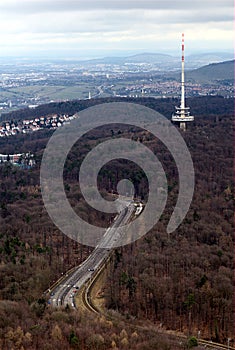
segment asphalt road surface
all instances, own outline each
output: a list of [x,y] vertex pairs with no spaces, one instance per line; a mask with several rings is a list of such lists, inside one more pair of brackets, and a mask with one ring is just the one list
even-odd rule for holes
[[[126,201],[127,207],[121,211],[117,217],[116,217],[112,226],[107,229],[101,241],[97,247],[93,251],[87,259],[80,265],[59,284],[51,291],[50,298],[48,303],[55,307],[68,305],[74,308],[76,307],[75,302],[75,295],[80,288],[92,277],[96,270],[100,268],[102,264],[109,255],[112,248],[120,237],[119,237],[121,233],[120,226],[125,225],[129,219],[135,209],[134,202],[132,201]],[[102,248],[107,247],[109,248]]]

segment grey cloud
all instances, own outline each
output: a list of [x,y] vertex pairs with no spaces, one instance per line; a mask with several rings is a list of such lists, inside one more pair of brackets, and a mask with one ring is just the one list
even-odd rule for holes
[[160,51],[175,48],[177,44],[172,39],[178,31],[185,30],[195,34],[196,39],[194,45],[199,45],[198,40],[204,41],[203,35],[198,39],[197,28],[199,33],[210,31],[207,35],[206,45],[215,48],[218,43],[213,36],[213,30],[217,33],[227,31],[228,36],[220,43],[220,47],[231,47],[232,43],[233,4],[231,0],[187,0],[148,0],[144,1],[136,0],[60,0],[0,0],[0,14],[1,40],[2,46],[9,46],[8,51],[18,51],[17,46],[21,49],[31,49],[38,46],[38,50],[45,51],[49,50],[68,51],[84,50],[89,51],[96,49],[103,50],[129,50],[133,48],[140,50],[150,50],[153,46],[157,51],[156,44],[160,45]]
[[2,0],[0,6],[1,11],[13,11],[24,13],[50,12],[69,11],[99,10],[105,10],[109,9],[114,10],[148,9],[163,10],[172,10],[183,9],[190,10],[224,8],[228,7],[233,8],[233,0],[196,0],[192,2],[187,0],[177,0],[179,1],[171,0],[120,0],[49,0],[21,0],[21,2],[9,0]]
[[[171,11],[161,10],[151,10],[141,11],[137,9],[131,11],[115,10],[106,9],[102,11],[72,11],[71,7],[67,6],[68,11],[64,13],[60,11],[52,13],[48,12],[37,12],[29,14],[27,18],[22,14],[20,31],[35,33],[56,33],[60,34],[73,33],[93,33],[97,32],[110,33],[127,31],[131,31],[140,33],[140,28],[142,25],[142,32],[154,32],[160,26],[164,26],[170,24],[192,24],[212,22],[233,22],[233,13],[224,7],[220,9],[214,7],[207,11],[199,9],[195,9],[194,11],[185,9],[181,10],[177,9],[171,9]],[[19,19],[19,16],[11,14],[10,20]],[[19,29],[18,26],[14,26],[16,31]],[[72,1],[68,0],[68,4]]]
[[142,25],[142,33],[144,32],[148,33],[155,32],[160,26],[164,26],[168,24],[195,24],[211,22],[233,22],[233,17],[231,12],[222,10],[217,12],[209,11],[205,12],[199,11],[172,11],[169,13],[156,11],[152,12],[149,11],[144,13],[137,11],[131,15],[127,13],[129,12],[119,11],[114,12],[110,11],[97,12],[93,11],[89,13],[70,12],[66,16],[62,13],[57,13],[52,17],[48,12],[29,19],[25,25],[25,30],[34,33],[97,33],[101,32],[106,33],[122,32],[124,31],[141,33],[140,29]]

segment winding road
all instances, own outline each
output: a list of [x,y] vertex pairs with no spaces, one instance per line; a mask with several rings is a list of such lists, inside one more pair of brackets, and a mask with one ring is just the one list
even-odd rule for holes
[[[107,229],[102,239],[89,256],[83,263],[76,268],[68,275],[58,284],[50,292],[50,300],[47,302],[53,306],[64,306],[68,305],[72,307],[72,308],[76,308],[75,301],[75,296],[78,290],[88,281],[89,281],[102,265],[109,255],[112,248],[116,245],[116,241],[118,241],[122,232],[119,227],[126,224],[130,218],[135,208],[134,202],[132,200],[126,201],[126,206],[116,217],[112,226]],[[109,248],[102,248],[107,247]]]
[[[52,306],[57,307],[68,305],[73,308],[76,308],[75,299],[76,294],[88,281],[92,282],[85,289],[85,293],[84,306],[90,311],[94,313],[99,313],[90,302],[89,292],[96,273],[102,272],[100,269],[110,254],[110,249],[115,246],[116,241],[120,238],[121,231],[120,226],[126,225],[135,211],[135,215],[139,215],[143,209],[143,205],[139,202],[137,207],[134,201],[130,200],[125,202],[126,206],[116,217],[112,225],[108,228],[99,244],[85,261],[62,279],[51,291],[49,302]],[[234,347],[228,344],[226,345],[200,339],[197,343],[207,349],[221,350],[223,349],[234,350]],[[170,333],[178,339],[179,343],[183,343],[187,337],[184,335],[178,335]],[[162,331],[165,335],[166,331]],[[142,328],[144,327],[138,326]],[[109,248],[102,248],[107,247]]]

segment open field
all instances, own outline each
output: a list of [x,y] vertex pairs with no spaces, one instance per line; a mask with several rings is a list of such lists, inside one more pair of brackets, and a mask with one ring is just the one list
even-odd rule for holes
[[35,100],[35,101],[44,99],[45,101],[54,100],[64,100],[73,99],[88,98],[89,90],[91,93],[91,95],[97,94],[98,90],[92,85],[81,83],[82,84],[72,86],[54,85],[56,86],[44,85],[35,85],[4,89],[0,90],[0,100],[11,99],[15,98],[22,99],[27,99],[31,98]]

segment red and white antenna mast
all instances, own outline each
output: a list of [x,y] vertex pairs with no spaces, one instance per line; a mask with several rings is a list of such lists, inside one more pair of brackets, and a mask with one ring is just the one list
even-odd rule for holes
[[184,74],[185,64],[184,47],[184,33],[182,33],[182,63],[181,80],[181,108],[184,109],[185,107],[185,78]]
[[172,116],[172,121],[175,122],[179,123],[180,127],[182,130],[186,130],[186,122],[189,122],[194,120],[194,116],[190,116],[190,108],[185,106],[185,77],[184,73],[185,65],[185,52],[184,37],[184,33],[182,33],[182,58],[181,62],[182,66],[181,75],[181,102],[180,107],[176,107],[175,115],[174,113]]

